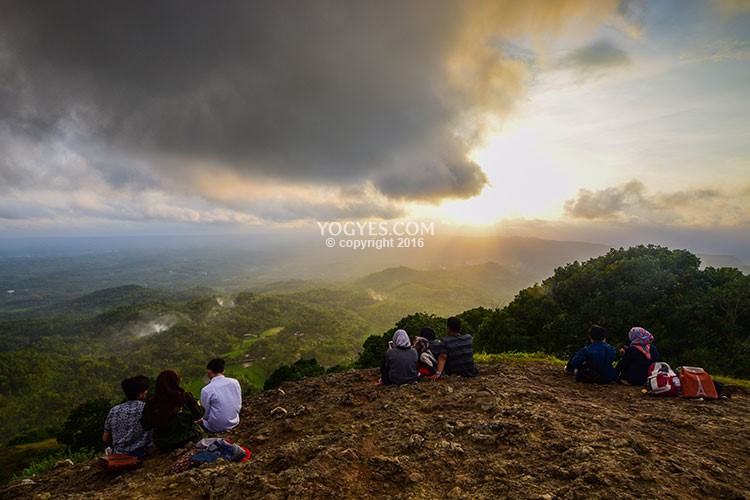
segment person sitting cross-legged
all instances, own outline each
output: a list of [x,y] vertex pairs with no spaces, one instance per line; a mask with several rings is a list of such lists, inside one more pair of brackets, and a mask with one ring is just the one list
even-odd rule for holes
[[240,423],[239,415],[242,405],[242,394],[239,382],[235,379],[224,376],[225,361],[219,357],[209,362],[206,369],[210,383],[201,389],[200,402],[204,409],[204,415],[200,423],[208,433],[217,433],[232,429]]
[[575,380],[587,383],[605,384],[619,380],[617,373],[612,365],[616,353],[615,348],[606,342],[606,331],[602,326],[595,325],[591,327],[588,337],[590,344],[579,350],[571,359],[566,366],[564,370],[575,374]]

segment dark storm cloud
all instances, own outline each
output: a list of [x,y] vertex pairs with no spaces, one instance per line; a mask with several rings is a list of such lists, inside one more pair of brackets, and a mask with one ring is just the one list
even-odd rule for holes
[[475,190],[477,186],[482,186],[488,182],[487,178],[479,166],[468,158],[465,153],[445,153],[437,157],[425,159],[422,164],[415,164],[410,168],[384,172],[376,176],[375,185],[381,192],[388,193],[391,197],[404,199],[433,197],[440,198],[467,198],[477,194]]
[[[487,181],[479,166],[463,158],[442,158],[444,152],[424,150],[438,138],[451,138],[458,114],[475,103],[464,102],[445,85],[444,60],[459,24],[458,3],[382,2],[337,2],[155,1],[105,2],[90,0],[6,1],[0,6],[1,120],[17,136],[42,142],[67,136],[146,158],[181,157],[220,163],[244,174],[256,174],[290,181],[350,184],[372,180],[388,197],[424,199],[473,196]],[[107,171],[107,153],[86,156],[114,184],[130,181],[121,171]],[[179,161],[154,162],[168,178],[182,175]],[[13,181],[12,166],[1,165],[0,175]],[[448,143],[446,150],[466,148]],[[405,163],[402,158],[417,158],[414,164]]]
[[583,72],[592,71],[627,65],[631,62],[629,57],[626,52],[613,44],[609,41],[604,40],[600,40],[577,50],[565,57],[562,61],[563,66],[572,68]]

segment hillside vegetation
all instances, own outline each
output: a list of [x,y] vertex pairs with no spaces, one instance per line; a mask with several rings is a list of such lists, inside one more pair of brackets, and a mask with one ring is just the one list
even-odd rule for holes
[[[456,284],[509,279],[508,271],[494,264],[439,270],[432,279],[427,271],[391,269],[356,280],[329,287],[306,288],[304,282],[283,282],[279,289],[266,288],[272,295],[243,292],[228,297],[198,289],[175,293],[130,286],[104,290],[70,303],[69,314],[11,320],[0,323],[0,439],[6,439],[18,433],[61,423],[76,404],[100,397],[119,399],[118,381],[139,372],[153,377],[164,368],[177,368],[189,389],[198,393],[207,360],[220,354],[229,360],[228,375],[238,378],[246,390],[260,389],[277,367],[313,359],[325,368],[355,363],[357,367],[378,366],[394,329],[403,327],[413,336],[428,324],[440,335],[444,334],[445,315],[459,313],[466,332],[475,335],[475,351],[493,353],[510,351],[541,352],[565,359],[585,342],[586,331],[593,322],[607,327],[612,344],[622,345],[631,326],[643,326],[651,331],[664,358],[675,367],[683,364],[703,366],[713,374],[750,379],[750,278],[735,269],[700,268],[700,259],[686,251],[643,246],[616,250],[582,263],[576,262],[557,268],[554,274],[533,287],[522,289],[505,307],[478,307],[450,312],[446,304],[470,294]],[[412,309],[442,295],[442,313],[428,308]],[[508,284],[487,287],[496,293]]]
[[487,352],[520,351],[541,351],[565,357],[574,351],[585,339],[585,333],[593,322],[608,329],[610,343],[619,346],[627,343],[627,333],[632,326],[644,326],[656,336],[655,342],[664,358],[674,366],[685,365],[701,366],[714,373],[750,379],[750,277],[733,268],[708,268],[701,270],[699,258],[689,252],[651,246],[612,250],[605,255],[582,263],[576,262],[557,269],[553,275],[539,284],[521,291],[509,305],[493,312],[481,325],[477,334],[476,348]]
[[[61,423],[75,405],[85,400],[100,397],[120,399],[119,381],[138,372],[152,377],[165,368],[176,368],[185,378],[185,383],[194,391],[199,391],[206,361],[221,354],[229,360],[228,374],[239,379],[246,390],[261,388],[267,375],[284,362],[302,357],[315,357],[326,365],[353,362],[365,337],[373,332],[370,325],[354,312],[338,307],[323,307],[280,297],[265,296],[244,292],[231,299],[209,294],[187,301],[180,301],[182,294],[154,302],[122,305],[91,316],[80,315],[44,317],[0,322],[0,406],[3,410],[0,420],[0,440],[30,429]],[[146,297],[152,295],[151,291],[128,286],[121,290],[126,297]],[[93,295],[111,302],[119,290],[107,290]]]

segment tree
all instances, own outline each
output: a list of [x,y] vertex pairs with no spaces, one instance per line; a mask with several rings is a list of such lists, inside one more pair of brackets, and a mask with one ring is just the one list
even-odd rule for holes
[[606,327],[612,344],[627,343],[627,333],[632,326],[644,326],[654,334],[661,353],[672,365],[691,364],[701,365],[715,373],[743,377],[750,375],[750,278],[735,269],[700,269],[700,260],[690,252],[649,245],[609,251],[606,255],[581,263],[575,262],[555,270],[554,274],[539,284],[521,291],[506,307],[493,311],[480,326],[475,345],[477,349],[490,352],[539,350],[565,358],[585,341],[587,331],[594,322]]
[[73,409],[64,423],[57,437],[59,443],[66,445],[75,451],[83,450],[96,451],[102,451],[106,446],[101,439],[108,412],[113,405],[111,400],[104,398],[85,401]]
[[318,364],[316,358],[310,359],[300,359],[292,365],[283,365],[276,369],[264,383],[264,391],[278,387],[285,381],[295,381],[303,378],[319,376],[325,374],[325,369]]
[[397,329],[404,329],[412,339],[418,335],[423,327],[431,327],[439,338],[444,335],[446,319],[432,314],[424,313],[417,313],[407,316],[398,321],[394,327],[380,335],[372,335],[367,338],[363,345],[363,351],[355,363],[355,368],[367,368],[378,367],[382,364],[385,353],[388,347],[388,343]]

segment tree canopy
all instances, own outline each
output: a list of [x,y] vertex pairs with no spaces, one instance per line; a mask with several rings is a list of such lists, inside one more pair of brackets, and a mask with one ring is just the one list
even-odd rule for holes
[[675,250],[649,245],[609,251],[606,255],[582,263],[574,262],[558,269],[540,284],[520,291],[510,304],[492,312],[480,326],[475,345],[476,350],[491,352],[518,351],[540,351],[565,357],[586,342],[586,332],[593,323],[607,328],[609,341],[617,346],[627,343],[627,333],[631,327],[641,326],[653,333],[662,355],[673,365],[699,365],[714,373],[750,378],[750,278],[736,269],[725,268],[700,270],[700,259],[686,250]]

